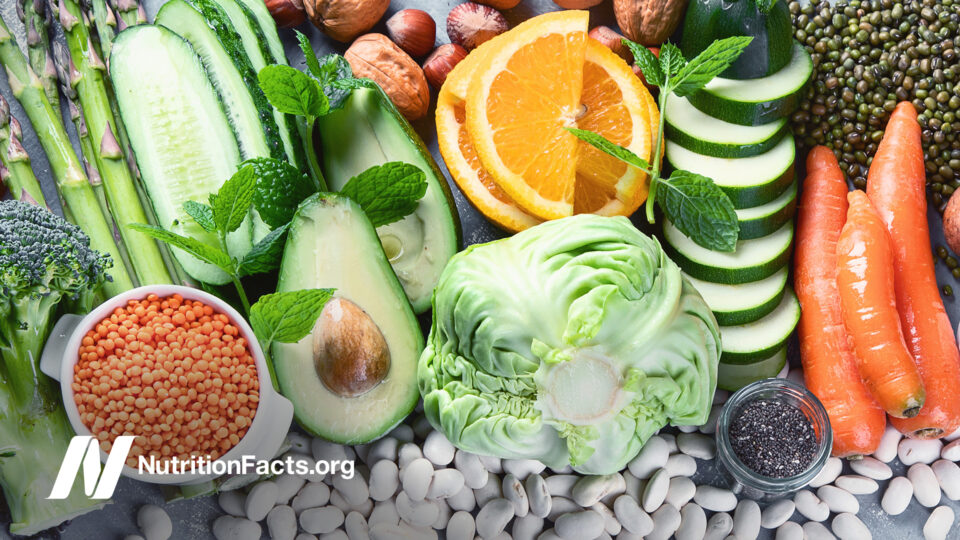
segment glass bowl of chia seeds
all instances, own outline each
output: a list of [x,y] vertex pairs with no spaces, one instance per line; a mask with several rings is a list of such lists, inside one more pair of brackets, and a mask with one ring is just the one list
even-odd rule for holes
[[743,496],[759,500],[773,500],[791,493],[805,486],[816,477],[829,457],[832,445],[832,433],[827,413],[819,400],[802,386],[785,379],[774,378],[757,381],[736,392],[726,403],[718,420],[716,435],[719,464],[733,491]]

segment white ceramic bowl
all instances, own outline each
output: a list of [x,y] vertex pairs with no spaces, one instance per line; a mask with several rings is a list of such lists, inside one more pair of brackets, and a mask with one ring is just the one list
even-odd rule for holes
[[[227,315],[246,340],[255,361],[259,382],[259,402],[253,422],[240,442],[217,460],[226,462],[237,461],[246,455],[255,456],[257,460],[268,460],[274,457],[287,435],[293,416],[293,405],[275,390],[264,354],[252,330],[244,318],[226,302],[201,290],[177,285],[148,285],[131,290],[109,299],[85,316],[65,315],[56,323],[41,356],[40,369],[47,375],[59,381],[64,405],[74,431],[79,435],[94,435],[81,420],[75,403],[72,385],[75,366],[79,359],[79,350],[83,336],[117,308],[126,306],[129,300],[142,300],[152,293],[164,298],[178,293],[185,299],[198,300]],[[137,469],[124,465],[123,475],[145,482],[159,484],[191,484],[210,481],[219,475],[184,474],[172,475],[140,473]],[[101,461],[106,462],[107,454],[101,450]]]

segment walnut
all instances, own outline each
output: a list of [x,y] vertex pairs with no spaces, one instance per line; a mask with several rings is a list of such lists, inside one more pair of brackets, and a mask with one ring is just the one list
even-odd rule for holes
[[383,34],[371,33],[357,38],[344,54],[356,77],[371,79],[378,83],[400,111],[410,121],[424,117],[428,110],[430,98],[428,85],[423,70],[410,56]]
[[371,29],[383,16],[390,4],[390,0],[304,0],[304,6],[307,16],[315,26],[337,41],[346,42]]
[[614,0],[613,5],[618,25],[623,33],[632,40],[648,46],[658,46],[671,35],[678,25],[685,11],[688,0]]

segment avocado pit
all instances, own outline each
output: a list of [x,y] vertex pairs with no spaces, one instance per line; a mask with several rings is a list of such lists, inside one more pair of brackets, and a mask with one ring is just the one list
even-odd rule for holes
[[333,393],[348,398],[360,396],[370,391],[385,379],[390,367],[390,354],[385,338],[377,325],[365,311],[352,301],[336,296],[326,304],[313,329],[313,352],[315,369],[323,384]]

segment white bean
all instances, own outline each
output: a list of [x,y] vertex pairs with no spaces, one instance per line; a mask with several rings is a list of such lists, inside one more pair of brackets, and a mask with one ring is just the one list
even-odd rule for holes
[[942,448],[941,453],[941,458],[952,461],[960,461],[960,439],[956,439],[951,442]]
[[571,491],[572,499],[577,503],[584,507],[589,507],[598,502],[609,494],[613,493],[622,494],[626,489],[625,481],[622,475],[618,473],[604,475],[592,475],[584,476],[575,483]]
[[339,529],[319,536],[318,540],[350,540],[346,533],[342,530]]
[[949,500],[960,500],[960,466],[951,461],[941,459],[934,462],[931,467],[944,494]]
[[845,475],[837,478],[833,484],[855,495],[865,495],[874,493],[879,489],[879,485],[875,480],[859,475]]
[[656,436],[664,440],[667,444],[670,455],[679,451],[678,446],[676,440],[676,435],[672,433],[661,432]]
[[304,478],[288,473],[284,473],[274,478],[274,482],[277,486],[278,490],[278,498],[277,503],[285,505],[289,503],[292,498],[296,495],[306,482]]
[[261,536],[262,532],[261,526],[257,523],[244,518],[227,515],[219,516],[213,523],[212,528],[213,536],[218,540],[259,540]]
[[414,433],[411,427],[405,424],[400,424],[390,432],[387,436],[395,439],[402,444],[412,442],[414,439]]
[[531,474],[539,474],[545,470],[546,466],[539,461],[526,459],[508,459],[502,461],[503,471],[512,474],[522,480]]
[[805,540],[836,540],[836,538],[826,526],[821,523],[814,521],[809,521],[803,524],[802,528]]
[[308,437],[300,433],[291,431],[287,436],[287,439],[290,444],[290,448],[289,451],[307,455],[310,454],[311,439]]
[[604,519],[604,531],[608,534],[614,536],[620,532],[622,528],[622,524],[617,520],[612,510],[607,506],[601,502],[597,502],[589,508],[599,514]]
[[817,497],[812,491],[806,490],[802,490],[795,494],[794,501],[796,507],[796,511],[811,521],[821,522],[828,518],[830,512],[828,506]]
[[545,482],[548,492],[553,496],[561,496],[571,498],[573,486],[579,481],[581,477],[573,474],[567,474],[563,475],[553,475],[546,477]]
[[484,468],[489,472],[498,475],[503,473],[503,460],[494,456],[481,455],[479,458]]
[[674,534],[681,524],[681,516],[679,511],[671,505],[665,503],[651,515],[654,525],[654,530],[646,536],[646,540],[667,540]]
[[651,436],[637,455],[629,462],[627,466],[631,474],[640,479],[646,479],[651,477],[656,471],[664,466],[669,458],[670,452],[669,448],[664,439],[658,436]]
[[355,474],[349,479],[339,475],[333,477],[333,485],[337,491],[341,494],[348,504],[355,506],[362,504],[370,498],[369,488],[365,479],[359,474]]
[[376,501],[383,501],[388,499],[395,494],[399,486],[399,471],[397,465],[392,461],[386,459],[382,459],[374,464],[370,471],[370,477],[369,494],[372,499]]
[[562,540],[560,536],[556,534],[555,529],[551,528],[542,532],[537,538],[537,540]]
[[363,515],[358,512],[354,511],[345,516],[344,529],[349,540],[369,540],[369,528],[367,520]]
[[734,525],[732,533],[739,540],[755,540],[759,535],[761,524],[761,511],[759,505],[754,501],[750,499],[744,499],[737,504],[733,519]]
[[454,495],[464,488],[464,478],[460,471],[453,469],[438,469],[433,472],[433,477],[427,492],[427,498],[434,499],[445,499]]
[[476,501],[474,491],[467,486],[464,486],[459,492],[446,499],[447,504],[455,511],[461,511],[470,512],[476,507]]
[[535,540],[543,529],[544,519],[532,514],[527,514],[526,516],[520,517],[514,520],[511,532],[512,540]]
[[664,467],[671,477],[680,476],[692,476],[696,473],[697,467],[695,459],[685,454],[679,453],[681,454],[674,454],[669,457]]
[[937,478],[931,467],[923,463],[915,463],[908,468],[907,477],[913,486],[914,496],[919,503],[928,508],[932,508],[938,505],[941,499],[941,492]]
[[664,501],[671,504],[677,508],[682,508],[694,497],[696,490],[696,484],[688,477],[679,476],[670,478],[669,487]]
[[924,525],[923,530],[924,540],[945,540],[952,527],[955,517],[954,511],[949,506],[940,506],[933,510]]
[[856,514],[860,508],[859,502],[855,496],[843,489],[832,485],[818,487],[817,495],[827,506],[832,513],[849,513]]
[[418,458],[413,460],[405,467],[400,471],[400,479],[403,491],[414,501],[421,501],[426,497],[434,471],[432,463],[424,458]]
[[415,538],[419,540],[438,540],[438,535],[436,531],[429,527],[415,527],[405,522],[401,521],[398,526],[406,539]]
[[402,521],[419,528],[428,527],[435,522],[439,514],[439,509],[433,502],[424,500],[416,501],[411,500],[405,492],[400,492],[396,497],[395,501],[397,512]]
[[270,510],[266,517],[266,521],[267,529],[272,540],[294,540],[297,533],[297,517],[295,512],[290,506],[284,505],[279,505]]
[[665,499],[669,486],[670,479],[668,474],[665,469],[658,469],[649,480],[646,485],[641,498],[641,504],[644,510],[649,513],[654,511],[662,505]]
[[563,497],[556,496],[551,498],[551,510],[547,517],[548,520],[555,521],[560,516],[569,513],[583,510],[581,507],[571,500]]
[[367,443],[353,446],[356,456],[362,463],[367,463],[367,459],[370,451],[371,443]]
[[398,452],[397,463],[399,468],[402,470],[409,464],[415,460],[423,458],[422,451],[419,445],[411,442],[401,444]]
[[919,439],[903,438],[899,444],[897,454],[900,460],[904,465],[908,466],[918,463],[929,464],[939,458],[944,444],[938,439],[929,439],[925,440]]
[[140,507],[137,514],[137,524],[144,537],[148,540],[167,540],[172,534],[173,529],[171,520],[167,512],[158,506],[149,504]]
[[426,438],[423,447],[423,453],[425,458],[435,465],[440,466],[445,466],[449,464],[453,461],[456,449],[444,435],[437,431],[432,431]]
[[240,517],[244,516],[244,503],[245,495],[241,492],[235,490],[222,492],[218,496],[218,503],[222,510],[229,515]]
[[407,540],[410,538],[408,529],[397,524],[379,523],[370,528],[369,533],[371,540]]
[[901,514],[908,506],[913,495],[913,488],[912,483],[905,477],[899,476],[892,479],[889,483],[881,501],[881,506],[884,512],[892,516]]
[[875,458],[883,462],[888,463],[897,457],[898,447],[903,435],[896,428],[888,424],[875,452],[871,455]]
[[694,501],[706,510],[717,512],[728,512],[734,510],[737,504],[737,497],[730,490],[715,487],[710,485],[701,485],[696,488],[694,497]]
[[952,442],[956,440],[960,439],[960,427],[959,427],[952,433],[944,436],[941,438],[949,442]]
[[483,538],[492,538],[504,531],[506,526],[515,515],[514,506],[512,502],[503,498],[496,498],[483,505],[476,517],[477,533]]
[[704,540],[723,540],[732,531],[733,525],[733,519],[727,512],[719,512],[712,515],[708,521]]
[[341,462],[355,459],[355,453],[352,447],[345,446],[325,440],[316,436],[311,443],[311,454],[315,461],[326,461],[331,463],[335,461]]
[[292,500],[291,505],[298,514],[304,509],[320,507],[327,505],[330,500],[330,490],[328,486],[321,482],[308,482]]
[[723,407],[719,405],[714,405],[711,409],[711,411],[705,424],[704,424],[699,427],[699,431],[704,434],[712,435],[716,432],[717,422],[722,411]]
[[694,503],[690,503],[683,506],[680,511],[681,521],[680,525],[675,534],[676,540],[701,540],[704,536],[706,531],[707,519],[705,513],[701,507]]
[[844,512],[837,515],[832,522],[832,527],[834,534],[842,540],[870,540],[872,536],[871,532],[859,518],[853,513],[848,513]]
[[713,460],[716,454],[716,444],[713,438],[707,436],[699,433],[682,433],[677,436],[677,442],[678,448],[682,453],[701,460]]
[[453,514],[448,522],[446,530],[446,540],[473,540],[476,530],[475,521],[473,517],[469,512],[463,511],[458,511]]
[[318,471],[317,463],[315,459],[308,455],[303,455],[294,453],[290,454],[285,455],[294,463],[297,470],[304,470],[309,471],[305,474],[299,475],[308,482],[323,482],[327,474]]
[[334,489],[331,491],[330,500],[330,504],[338,508],[343,511],[345,515],[354,509],[351,506],[338,491]]
[[775,540],[804,540],[804,531],[800,524],[790,521],[788,521],[779,526],[776,531]]
[[809,483],[809,487],[816,488],[832,483],[840,474],[842,471],[843,465],[841,459],[834,457],[829,457],[821,470],[813,480]]
[[627,470],[622,473],[625,481],[625,493],[633,497],[634,499],[639,500],[646,485],[646,480],[642,480],[637,478]]
[[538,474],[531,474],[525,481],[525,489],[529,502],[530,513],[540,518],[544,518],[549,514],[551,506],[551,499],[545,482],[542,476]]
[[622,495],[615,500],[613,507],[614,514],[623,527],[640,536],[644,536],[650,533],[653,529],[653,522],[649,515],[640,508],[635,499],[628,495]]
[[474,491],[477,504],[482,507],[491,499],[498,498],[502,496],[501,486],[499,478],[492,472],[488,472],[489,479],[483,487]]
[[863,476],[876,480],[883,480],[890,479],[893,475],[891,468],[886,464],[872,457],[863,457],[862,459],[849,461],[850,465],[853,471]]
[[795,512],[795,503],[789,499],[781,499],[770,503],[761,513],[761,527],[768,529],[774,529],[778,528],[789,520]]
[[517,517],[524,517],[529,511],[529,501],[523,485],[513,474],[508,473],[504,477],[502,483],[502,496],[512,503],[514,507],[514,512]]
[[377,463],[381,460],[387,460],[395,462],[398,456],[398,450],[399,444],[396,438],[389,437],[385,437],[371,444],[366,459],[366,463],[371,464]]
[[454,459],[454,467],[463,474],[465,483],[470,489],[478,489],[484,486],[488,478],[487,472],[480,460],[479,456],[462,450],[457,450]]
[[400,520],[399,513],[398,515],[394,502],[391,500],[387,500],[376,504],[369,517],[367,518],[368,524],[371,528],[377,524],[384,524],[397,525]]
[[595,538],[604,532],[604,520],[599,514],[591,510],[582,510],[584,511],[573,512],[565,514],[557,518],[555,522],[555,532],[562,538],[566,540],[581,540],[585,538]]
[[445,529],[452,514],[452,510],[444,500],[434,500],[433,503],[438,509],[438,517],[431,525],[432,529],[441,530]]
[[303,511],[299,516],[300,527],[306,532],[314,534],[323,534],[331,532],[340,527],[343,523],[345,518],[344,513],[340,509],[333,506],[328,506],[321,508],[311,508]]
[[687,425],[683,425],[681,426],[677,426],[677,428],[680,432],[685,433],[692,433],[697,431],[698,427],[699,426]]

